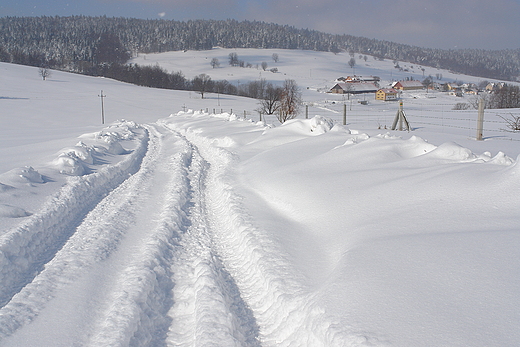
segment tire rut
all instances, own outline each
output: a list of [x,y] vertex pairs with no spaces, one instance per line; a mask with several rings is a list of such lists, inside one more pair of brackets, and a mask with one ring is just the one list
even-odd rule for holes
[[173,290],[175,303],[170,312],[172,323],[168,338],[168,345],[183,346],[259,346],[258,338],[258,328],[252,313],[242,299],[234,280],[224,267],[216,250],[208,220],[206,204],[207,176],[209,165],[202,157],[195,146],[184,139],[191,149],[192,155],[189,165],[189,178],[191,201],[187,213],[189,221],[182,235],[174,256],[173,267],[175,286]]

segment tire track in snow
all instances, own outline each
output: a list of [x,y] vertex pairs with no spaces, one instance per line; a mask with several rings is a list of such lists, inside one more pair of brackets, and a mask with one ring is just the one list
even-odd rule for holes
[[[181,339],[185,345],[258,345],[256,323],[243,302],[233,280],[223,267],[213,247],[207,227],[204,195],[207,166],[198,153],[185,139],[159,126],[147,127],[150,137],[147,150],[139,170],[110,193],[91,210],[62,248],[36,277],[14,296],[0,311],[0,340],[14,345],[31,334],[15,335],[22,328],[31,330],[31,320],[42,327],[52,327],[61,330],[53,333],[60,341],[70,341],[76,345],[105,346],[161,346],[175,343],[176,336],[189,336]],[[194,324],[184,334],[186,311],[181,308],[187,305],[193,307],[193,315],[189,318]],[[39,315],[60,319],[72,318],[73,323],[62,323],[38,321]],[[45,341],[38,336],[34,344],[51,346],[55,342],[48,337]],[[63,302],[57,314],[44,310],[48,307],[56,308],[56,300]],[[184,298],[180,293],[192,291],[193,295]],[[94,289],[88,281],[95,279]],[[85,298],[74,293],[87,293]],[[93,289],[95,298],[90,296]]]
[[[94,277],[101,278],[96,294],[110,299],[109,308],[93,307],[98,312],[108,312],[100,320],[104,322],[101,326],[88,322],[82,322],[85,326],[79,328],[80,339],[86,344],[89,335],[94,340],[93,345],[127,345],[133,339],[136,345],[146,345],[161,337],[161,329],[163,341],[170,321],[166,316],[171,300],[171,276],[169,272],[171,253],[171,246],[178,234],[177,217],[182,221],[182,215],[166,213],[155,215],[149,210],[164,204],[162,200],[147,209],[147,204],[155,199],[166,197],[166,192],[153,195],[164,188],[160,186],[154,191],[154,183],[159,183],[164,177],[157,178],[159,165],[163,169],[162,174],[170,177],[171,164],[181,176],[183,169],[183,153],[178,154],[164,161],[161,155],[162,136],[150,127],[151,137],[146,155],[139,171],[115,189],[92,210],[65,245],[47,265],[45,269],[0,311],[0,338],[8,336],[35,318],[55,296],[60,294],[96,265],[93,271],[107,274],[94,273]],[[166,205],[176,207],[184,203],[186,189],[182,186],[183,181],[173,174],[171,180],[180,182],[181,187],[174,192]],[[72,311],[77,306],[89,307],[89,305],[71,303]],[[78,315],[93,315],[86,312],[77,312]],[[112,293],[102,292],[106,286]],[[149,224],[157,226],[148,230]],[[114,308],[122,309],[114,314]],[[145,216],[140,224],[138,218]],[[127,290],[122,296],[120,290]],[[116,280],[111,279],[116,272]],[[87,329],[87,325],[95,328]]]
[[[186,167],[190,153],[178,138],[172,138],[171,134],[162,134],[169,139],[151,154],[154,167],[148,184],[141,186],[139,194],[149,195],[141,203],[148,205],[136,214],[136,223],[132,226],[134,237],[121,244],[121,253],[114,256],[114,262],[123,263],[122,270],[118,273],[107,299],[108,304],[98,321],[88,345],[95,346],[148,346],[163,345],[171,320],[167,315],[169,309],[172,304],[171,291],[174,285],[172,281],[171,266],[173,247],[178,241],[179,233],[187,222],[184,210],[188,200],[188,184]],[[164,129],[151,130],[152,134]]]
[[[180,130],[190,142],[197,146],[203,156],[211,165],[207,175],[207,213],[217,246],[225,265],[235,280],[242,297],[251,309],[260,329],[260,340],[262,345],[271,346],[369,346],[375,343],[371,338],[350,331],[349,327],[341,324],[332,317],[328,317],[312,295],[302,286],[303,281],[292,267],[284,252],[265,232],[254,227],[233,188],[231,169],[235,166],[236,158],[227,149],[216,147],[213,141],[189,130]],[[169,125],[173,130],[175,126],[174,120]]]
[[115,165],[104,167],[97,172],[86,176],[70,177],[64,187],[44,204],[41,211],[33,215],[21,225],[9,231],[0,237],[0,301],[0,307],[4,306],[9,300],[27,284],[31,282],[35,277],[54,256],[73,234],[83,218],[112,190],[123,182],[131,175],[138,171],[143,157],[147,149],[148,135],[145,131],[137,148],[123,160]]
[[[34,319],[56,295],[56,291],[78,279],[82,273],[93,265],[106,259],[116,250],[121,239],[134,220],[135,211],[139,209],[139,188],[150,174],[149,164],[150,160],[149,155],[157,145],[158,141],[157,136],[150,142],[147,134],[142,155],[128,159],[132,163],[125,163],[129,167],[141,166],[137,172],[121,183],[120,176],[128,177],[126,173],[120,173],[117,166],[104,169],[109,173],[116,170],[116,174],[103,173],[101,183],[96,180],[96,175],[84,177],[90,184],[66,186],[69,199],[58,200],[60,204],[59,208],[66,209],[67,202],[72,199],[70,209],[62,212],[71,218],[76,214],[76,219],[80,218],[85,214],[84,209],[76,207],[81,201],[78,197],[92,196],[96,197],[95,193],[104,188],[120,184],[113,190],[88,213],[82,223],[75,229],[72,235],[64,245],[45,266],[45,269],[13,297],[0,311],[0,340],[4,337],[8,336]],[[54,215],[42,214],[42,223],[52,225],[60,219]],[[87,201],[87,207],[96,201]],[[96,187],[94,183],[100,183],[101,187]],[[84,192],[89,189],[95,192]],[[80,184],[84,180],[79,178]],[[64,194],[63,190],[60,195]]]
[[193,146],[189,175],[191,189],[192,201],[189,211],[190,222],[183,234],[174,259],[173,271],[175,275],[174,299],[176,303],[171,310],[172,323],[168,338],[168,345],[185,346],[259,346],[258,337],[258,329],[252,313],[243,301],[234,281],[222,264],[213,244],[212,233],[208,224],[206,205],[206,175],[209,168],[208,164],[199,154],[197,148]]

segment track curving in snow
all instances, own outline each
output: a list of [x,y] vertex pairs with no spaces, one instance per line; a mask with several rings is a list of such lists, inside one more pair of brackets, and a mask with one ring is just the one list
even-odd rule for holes
[[167,126],[181,133],[200,151],[202,157],[210,164],[206,180],[206,214],[216,247],[226,268],[234,279],[243,299],[251,310],[259,327],[259,339],[262,345],[269,346],[364,346],[378,344],[373,339],[365,335],[351,332],[350,327],[335,319],[326,315],[323,309],[316,304],[316,299],[305,289],[304,281],[290,263],[281,247],[272,240],[265,231],[258,229],[250,219],[248,213],[241,204],[241,198],[233,189],[234,172],[238,159],[232,152],[218,145],[214,139],[206,138],[197,131],[190,128],[186,129],[175,124],[174,119]]
[[[237,159],[233,153],[195,131],[185,130],[172,117],[144,127],[139,147],[118,165],[109,165],[95,173],[71,179],[44,209],[27,223],[2,239],[0,244],[4,255],[0,274],[9,286],[3,287],[5,304],[0,308],[0,345],[83,346],[344,346],[373,345],[368,337],[351,332],[348,326],[326,315],[291,264],[284,252],[266,232],[255,227],[232,185]],[[15,282],[23,277],[24,283]]]
[[[62,247],[46,251],[51,259],[40,266],[44,268],[32,277],[27,277],[27,283],[12,294],[0,311],[0,345],[12,346],[32,341],[40,346],[73,345],[98,346],[103,345],[122,346],[206,345],[216,341],[218,345],[257,346],[258,328],[251,312],[242,300],[233,279],[224,268],[215,249],[206,216],[205,199],[207,163],[186,139],[160,125],[149,125],[141,143],[141,156],[128,157],[138,169],[134,172],[117,173],[117,177],[125,176],[126,180],[105,180],[114,187],[102,200],[97,199],[99,194],[83,199],[70,197],[83,192],[81,188],[94,176],[79,177],[80,185],[67,185],[53,201],[63,207],[63,211],[41,214],[38,219],[45,224],[58,224],[69,214],[78,226],[68,224],[68,231],[56,231],[57,236],[65,239]],[[11,273],[15,279],[20,267],[6,257],[4,261],[4,279]],[[40,250],[38,244],[31,246],[34,237],[27,237],[19,248]],[[32,331],[49,331],[48,336],[35,336]],[[70,202],[83,202],[82,209]],[[31,272],[31,264],[26,264],[27,271]],[[35,235],[43,234],[34,228]],[[116,170],[112,165],[107,171]]]

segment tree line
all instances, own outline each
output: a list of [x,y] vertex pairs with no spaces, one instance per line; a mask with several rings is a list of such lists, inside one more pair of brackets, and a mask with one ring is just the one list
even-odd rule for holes
[[[335,35],[317,31],[257,21],[215,20],[196,20],[184,21],[79,16],[61,17],[44,17],[0,17],[0,60],[15,63],[37,66],[46,65],[50,67],[74,71],[79,70],[78,66],[87,64],[96,65],[107,59],[121,60],[126,56],[131,56],[140,52],[145,53],[181,50],[204,50],[219,46],[225,48],[271,48],[325,51],[336,53],[343,51],[370,55],[378,59],[387,59],[403,61],[450,70],[456,72],[488,78],[508,80],[517,80],[520,75],[520,49],[510,50],[487,50],[469,49],[447,50],[426,48],[348,35]],[[100,53],[108,40],[119,44],[119,52],[111,52],[119,57],[105,57]]]
[[[201,74],[191,79],[187,79],[181,71],[171,73],[157,65],[153,66],[143,66],[135,64],[105,63],[89,67],[83,74],[98,76],[102,76],[137,85],[156,88],[194,91],[200,94],[203,99],[207,93],[235,95],[257,99],[259,104],[257,112],[264,115],[276,115],[277,119],[282,123],[297,116],[301,102],[301,90],[294,80],[287,79],[280,87],[262,79],[234,85],[226,80],[212,80],[208,74]],[[48,76],[44,70],[40,69],[40,74],[44,79]]]

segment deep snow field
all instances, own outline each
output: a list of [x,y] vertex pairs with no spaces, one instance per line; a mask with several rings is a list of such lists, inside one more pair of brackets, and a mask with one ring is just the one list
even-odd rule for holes
[[[282,125],[271,115],[260,123],[255,100],[225,95],[207,94],[203,100],[198,93],[144,88],[115,81],[54,71],[46,81],[42,81],[36,68],[0,63],[0,346],[516,346],[520,344],[520,170],[520,134],[508,132],[499,115],[520,114],[520,110],[485,110],[484,141],[475,141],[477,111],[452,111],[453,104],[470,100],[434,91],[403,92],[404,109],[413,131],[389,131],[399,103],[375,101],[372,94],[351,97],[324,93],[337,78],[355,73],[348,65],[349,55],[318,52],[244,49],[240,50],[216,49],[207,51],[139,55],[132,62],[162,66],[191,78],[201,73],[238,84],[261,78],[280,84],[286,78],[296,79],[310,112]],[[410,72],[398,72],[391,61],[360,60],[355,75],[379,75],[383,85],[404,77],[423,79],[423,71],[404,62]],[[478,78],[425,67],[425,75],[442,73],[444,81],[480,82]],[[226,60],[231,51],[253,66],[249,68],[230,67]],[[265,61],[280,72],[267,72],[255,67]],[[101,90],[104,96],[105,125],[101,125]],[[209,63],[216,56],[222,66],[213,70]],[[344,103],[347,107],[347,125],[342,125]],[[273,52],[280,56],[278,64],[271,60]]]

